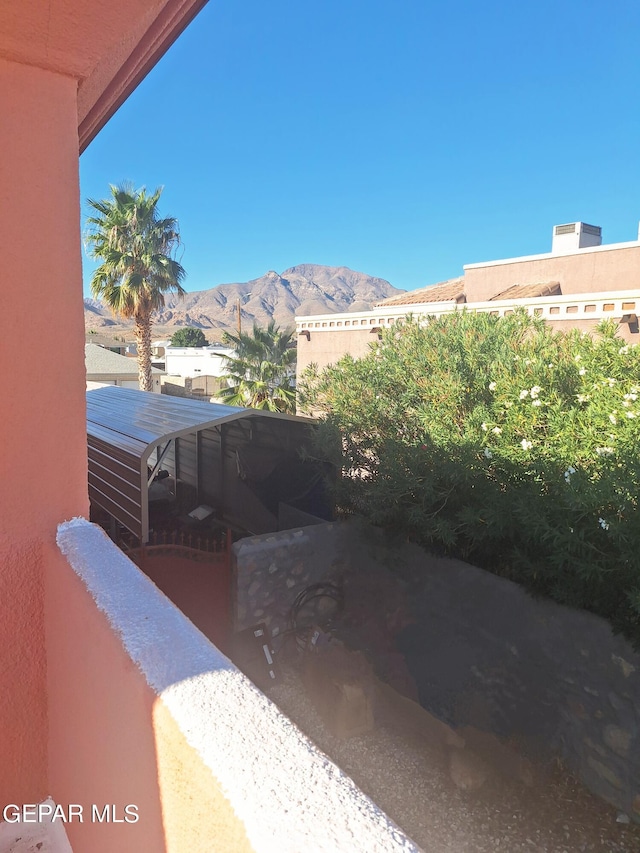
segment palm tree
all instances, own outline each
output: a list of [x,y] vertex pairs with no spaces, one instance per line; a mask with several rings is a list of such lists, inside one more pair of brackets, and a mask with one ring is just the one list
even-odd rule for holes
[[140,389],[152,391],[151,358],[151,341],[152,313],[164,306],[164,294],[172,292],[182,296],[185,292],[181,285],[186,271],[172,256],[181,242],[176,218],[159,218],[157,207],[163,187],[157,188],[153,194],[147,194],[146,189],[135,190],[132,185],[124,183],[119,186],[110,185],[111,198],[99,200],[88,199],[88,203],[94,212],[87,220],[88,230],[85,238],[91,256],[103,261],[93,274],[90,285],[93,296],[104,301],[117,314],[134,320],[138,357]]
[[265,330],[254,323],[253,333],[223,334],[223,341],[235,349],[236,357],[226,357],[226,364],[232,385],[222,390],[219,395],[228,404],[282,412],[295,413],[295,388],[293,380],[295,373],[296,351],[292,344],[293,332],[281,332],[272,319]]

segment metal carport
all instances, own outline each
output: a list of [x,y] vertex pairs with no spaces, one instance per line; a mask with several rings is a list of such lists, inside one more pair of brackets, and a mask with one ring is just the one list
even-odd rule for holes
[[251,534],[279,529],[274,502],[295,503],[287,498],[287,490],[305,493],[299,481],[286,483],[288,470],[291,474],[300,457],[299,450],[308,442],[311,420],[291,415],[229,406],[110,386],[86,392],[89,471],[89,496],[92,504],[104,510],[145,544],[149,537],[149,488],[160,468],[172,477],[183,505],[206,503],[216,507],[224,516],[238,519]]

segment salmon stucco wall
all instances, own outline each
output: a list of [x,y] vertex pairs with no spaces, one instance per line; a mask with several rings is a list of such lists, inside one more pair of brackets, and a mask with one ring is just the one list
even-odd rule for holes
[[468,303],[488,300],[514,285],[547,282],[559,282],[563,294],[578,293],[594,293],[608,291],[623,291],[640,287],[640,244],[618,248],[599,247],[565,255],[551,255],[520,260],[465,266],[464,288]]
[[310,330],[308,339],[305,334],[300,334],[297,339],[297,382],[300,382],[304,370],[311,364],[316,364],[321,369],[335,363],[348,352],[355,358],[360,358],[368,354],[373,343],[377,343],[378,339],[377,335],[367,328],[363,330],[335,331],[320,331]]
[[416,846],[225,657],[188,621],[97,527],[79,518],[59,528],[58,544],[68,563],[47,580],[47,633],[49,660],[51,794],[60,803],[98,804],[139,805],[138,824],[70,823],[66,827],[74,849],[86,853],[125,853],[141,851],[180,853],[297,853],[301,851],[367,853],[414,853]]
[[[55,802],[67,807],[69,803],[81,805],[83,821],[73,820],[65,827],[73,849],[87,853],[138,853],[142,851],[177,853],[251,853],[243,827],[208,767],[192,748],[135,655],[142,650],[163,669],[167,664],[166,650],[159,647],[168,640],[177,658],[175,666],[169,661],[168,668],[181,668],[180,643],[175,641],[175,627],[200,635],[165,598],[159,608],[166,618],[157,620],[158,591],[112,544],[101,530],[79,520],[69,524],[70,530],[88,531],[92,538],[81,568],[102,578],[112,598],[107,607],[91,582],[76,572],[61,554],[46,579],[46,630],[48,667],[50,792]],[[120,632],[123,626],[113,615],[123,605],[136,648],[127,647]],[[110,805],[110,821],[95,819],[94,806],[101,815],[105,805]]]
[[[57,524],[63,519],[87,512],[82,298],[76,93],[78,84],[72,78],[0,59],[0,149],[2,153],[0,191],[0,230],[3,246],[3,266],[0,293],[0,356],[3,367],[3,416],[0,466],[2,473],[0,547],[0,666],[3,681],[0,693],[0,802],[34,802],[47,794],[43,573],[50,571]],[[31,379],[40,375],[46,364],[48,381],[33,387]]]
[[[67,825],[67,833],[74,849],[92,853],[117,851],[165,851],[152,720],[155,695],[126,653],[103,613],[98,611],[90,594],[62,556],[58,555],[56,565],[47,573],[46,594],[50,738],[49,743],[50,791],[55,801],[65,807],[70,803],[82,806],[84,822],[74,821]],[[115,807],[115,818],[124,821],[126,806],[136,806],[139,819],[136,823],[91,821],[93,805],[101,814],[105,803]]]

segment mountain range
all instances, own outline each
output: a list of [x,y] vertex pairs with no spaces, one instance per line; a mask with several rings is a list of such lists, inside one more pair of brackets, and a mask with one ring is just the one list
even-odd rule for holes
[[[188,293],[181,299],[171,294],[165,298],[165,308],[154,316],[154,337],[173,333],[177,328],[187,326],[201,328],[212,343],[225,330],[237,329],[237,305],[240,300],[243,331],[250,329],[254,322],[263,327],[273,318],[282,329],[293,328],[295,316],[360,310],[402,292],[385,280],[354,271],[346,267],[334,267],[312,264],[300,264],[279,274],[273,271],[248,282],[221,284],[207,290]],[[114,317],[109,308],[97,300],[85,298],[85,328],[89,331],[117,334],[133,329],[133,322]],[[213,334],[206,331],[215,330]]]

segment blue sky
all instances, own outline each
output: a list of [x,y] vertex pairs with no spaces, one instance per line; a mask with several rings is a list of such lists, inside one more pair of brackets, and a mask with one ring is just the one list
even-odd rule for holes
[[[244,281],[301,263],[342,265],[386,279],[399,288],[414,289],[461,274],[464,263],[550,251],[552,225],[579,220],[602,226],[604,243],[636,239],[640,214],[639,4],[634,0],[539,0],[535,3],[463,0],[435,3],[419,0],[333,0],[313,4],[296,0],[212,0],[80,158],[82,198],[107,196],[109,184],[127,179],[150,189],[165,185],[159,212],[179,218],[188,291],[201,290],[226,282]],[[94,264],[85,257],[85,291]]]

